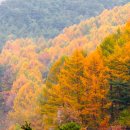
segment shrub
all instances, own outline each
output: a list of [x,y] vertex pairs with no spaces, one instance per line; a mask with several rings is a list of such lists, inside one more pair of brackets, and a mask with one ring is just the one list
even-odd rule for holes
[[80,128],[80,125],[74,122],[69,122],[71,123],[62,124],[64,125],[60,126],[59,130],[80,130],[81,126]]
[[21,126],[21,129],[26,130],[32,130],[31,125],[30,123],[26,122],[25,123],[25,124]]
[[117,122],[121,125],[124,126],[130,126],[130,108],[127,109],[122,111]]

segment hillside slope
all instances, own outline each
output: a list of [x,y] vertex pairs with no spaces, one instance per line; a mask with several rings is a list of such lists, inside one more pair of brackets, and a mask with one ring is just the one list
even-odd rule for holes
[[54,59],[63,55],[72,53],[74,49],[79,47],[83,48],[89,52],[93,51],[102,41],[106,36],[112,33],[113,33],[119,28],[127,22],[130,17],[130,3],[127,4],[123,6],[117,7],[116,7],[111,10],[106,10],[102,12],[99,16],[97,16],[85,21],[83,21],[79,24],[68,27],[70,28],[65,28],[62,34],[59,35],[55,38],[50,41],[52,45],[49,49],[46,49],[46,51],[52,55],[53,53],[53,58],[51,59]]
[[93,2],[90,0],[40,0],[34,1],[36,0],[7,0],[1,4],[0,7],[0,40],[1,44],[5,42],[8,39],[12,39],[24,37],[32,37],[34,38],[43,36],[46,38],[51,38],[55,36],[61,32],[63,28],[74,24],[91,17],[94,16],[98,15],[100,13],[105,9],[109,9],[117,5],[122,5],[130,1],[128,0],[105,0],[96,1],[98,0],[93,0]]
[[[5,116],[13,107],[14,98],[18,97],[18,102],[16,101],[16,106],[15,110],[18,110],[18,113],[14,113],[13,117],[16,117],[17,121],[26,120],[25,116],[27,112],[27,115],[30,119],[30,123],[32,120],[32,113],[34,114],[33,116],[36,117],[34,111],[30,109],[32,105],[35,106],[35,103],[33,97],[36,97],[37,93],[34,92],[39,91],[38,86],[44,86],[46,79],[51,63],[55,62],[58,58],[64,55],[69,55],[77,48],[82,48],[90,52],[94,50],[108,34],[111,34],[116,31],[119,27],[121,28],[126,22],[130,17],[130,3],[123,6],[117,7],[111,10],[106,10],[98,16],[94,18],[94,17],[88,20],[82,21],[80,24],[74,25],[68,28],[64,29],[63,33],[48,42],[40,40],[35,42],[29,39],[22,39],[12,40],[8,41],[4,47],[0,56],[0,76],[1,74],[0,81],[1,85],[0,88],[2,93],[0,93],[0,126],[5,127],[6,122],[4,124],[2,116],[7,117]],[[19,106],[22,100],[26,107],[28,111],[22,113],[18,106]],[[32,100],[28,97],[28,93],[23,89],[27,90],[29,87],[30,89]],[[39,117],[35,118],[38,122],[33,121],[36,125],[40,122]],[[33,85],[37,87],[34,89]],[[31,87],[30,83],[33,83]],[[20,96],[17,96],[18,92]],[[29,104],[27,103],[29,98]],[[7,124],[9,123],[11,122],[7,122]]]

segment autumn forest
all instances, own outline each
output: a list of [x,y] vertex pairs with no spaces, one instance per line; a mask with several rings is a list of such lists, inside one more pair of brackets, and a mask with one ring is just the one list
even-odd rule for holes
[[[119,127],[118,130],[123,130],[122,128],[130,127],[130,5],[129,0],[116,0],[96,1],[92,2],[91,0],[47,0],[37,0],[37,2],[33,0],[5,0],[0,5],[0,130],[111,130],[117,130],[113,127]],[[81,7],[76,6],[81,5]]]

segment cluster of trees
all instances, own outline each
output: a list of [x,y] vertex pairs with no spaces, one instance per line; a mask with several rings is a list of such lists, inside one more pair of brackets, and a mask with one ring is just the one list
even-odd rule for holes
[[[42,126],[42,122],[41,119],[42,119],[38,113],[38,109],[37,101],[39,97],[39,92],[40,92],[43,85],[43,78],[42,74],[45,68],[44,66],[45,65],[40,62],[38,54],[36,51],[36,44],[33,43],[32,40],[28,39],[19,39],[15,41],[11,41],[7,43],[2,52],[0,57],[1,59],[1,66],[5,66],[4,67],[7,71],[4,72],[2,76],[1,83],[2,91],[5,103],[4,110],[6,114],[8,111],[9,119],[13,120],[14,125],[16,123],[21,123],[25,121],[26,120],[30,122],[32,122],[33,127],[37,126],[38,127]],[[13,129],[13,125],[11,129]]]
[[[101,15],[86,21],[81,22],[79,25],[75,25],[65,29],[63,33],[51,40],[47,41],[42,38],[36,40],[32,40],[28,38],[22,39],[9,40],[3,48],[0,55],[0,129],[19,130],[21,129],[21,125],[26,121],[30,122],[35,130],[45,130],[58,128],[60,130],[74,129],[78,130],[85,127],[91,127],[95,129],[102,127],[107,127],[112,124],[119,124],[127,126],[130,126],[130,80],[130,22],[124,27],[120,27],[128,20],[130,9],[130,4],[126,5],[121,7],[117,7],[110,11],[106,10]],[[7,0],[8,4],[5,2],[0,6],[0,10],[4,10],[7,5],[7,10],[1,15],[3,16],[11,8],[13,9],[22,14],[18,8],[15,8],[15,6],[19,7],[19,2],[21,2],[23,10],[27,9],[26,6],[34,9],[34,11],[39,10],[39,6],[34,8],[35,2],[31,0],[31,5],[24,1]],[[54,1],[44,2],[47,4],[43,4],[41,0],[37,0],[40,2],[41,11],[43,5],[49,5],[49,3]],[[40,34],[32,35],[30,30],[27,34],[31,36],[28,37],[34,37]],[[9,21],[12,21],[16,14],[10,15]],[[106,38],[106,35],[117,31],[118,32]],[[95,49],[101,42],[104,38],[105,39],[99,47],[95,51]],[[30,16],[34,17],[38,17],[35,13]],[[80,1],[76,0],[75,5]],[[4,31],[8,31],[10,29],[4,29]],[[3,125],[7,124],[6,129]],[[15,1],[15,5],[11,3]],[[64,3],[68,5],[66,0]],[[51,6],[55,5],[54,2]],[[13,34],[14,30],[10,33]],[[7,123],[3,122],[4,119]],[[23,126],[24,129],[27,126]],[[18,35],[17,28],[16,31]],[[3,127],[1,127],[2,122]],[[111,1],[105,2],[106,3]]]
[[0,36],[1,37],[0,42],[1,44],[5,42],[6,40],[14,38],[32,37],[35,38],[43,36],[46,38],[51,38],[55,36],[61,32],[63,28],[64,28],[73,24],[78,23],[82,20],[95,16],[102,12],[105,9],[109,9],[117,5],[121,5],[125,4],[130,1],[128,0],[120,0],[112,1],[114,0],[109,0],[103,1],[105,0],[96,1],[98,0],[93,0],[93,2],[90,0],[40,0],[34,1],[36,0],[5,0],[0,6]]
[[[96,52],[92,53],[91,55],[87,56],[83,53],[77,50],[71,56],[64,59],[64,63],[55,77],[57,76],[57,83],[52,85],[50,88],[50,86],[46,86],[45,90],[42,91],[46,93],[43,93],[44,97],[42,108],[42,113],[46,115],[44,122],[46,122],[46,124],[53,125],[59,125],[64,123],[71,122],[71,121],[76,122],[85,126],[87,125],[93,127],[99,126],[100,122],[103,126],[108,120],[108,114],[105,112],[108,106],[109,106],[109,102],[107,96],[108,90],[107,73],[107,69],[104,65],[100,55]],[[50,80],[48,81],[47,79],[47,83],[51,84]]]
[[[56,61],[56,62],[52,64],[46,78],[45,76],[45,72],[48,59],[46,57],[46,62],[41,59],[42,52],[37,44],[33,42],[29,39],[20,39],[13,41],[8,42],[4,48],[0,56],[1,67],[3,67],[4,73],[2,71],[1,86],[3,92],[4,106],[4,111],[9,113],[7,117],[10,121],[8,125],[9,125],[9,130],[14,130],[21,129],[20,126],[26,121],[30,122],[33,128],[37,130],[47,129],[53,129],[57,128],[61,130],[67,130],[65,129],[73,127],[77,130],[81,128],[87,127],[94,128],[94,129],[107,127],[112,124],[118,124],[126,126],[130,126],[130,113],[129,115],[130,107],[130,38],[130,22],[123,28],[118,30],[115,34],[108,36],[98,48],[94,52],[90,53],[86,53],[81,47],[76,49],[71,55],[67,56],[63,56]],[[41,48],[45,45],[39,44]],[[44,59],[47,55],[44,55]]]
[[46,86],[43,90],[43,100],[41,103],[41,112],[44,116],[44,120],[43,120],[45,124],[44,128],[47,129],[51,127],[54,128],[66,123],[73,121],[79,124],[83,127],[88,127],[96,129],[100,128],[104,128],[108,127],[112,123],[118,124],[126,126],[130,126],[130,112],[129,114],[130,108],[130,23],[128,23],[123,31],[117,30],[119,31],[115,34],[106,38],[99,48],[91,54],[87,55],[84,51],[76,50],[72,55],[68,57],[64,57],[58,60],[51,68],[46,81]]
[[[53,53],[53,58],[62,56],[62,54],[67,54],[65,55],[71,54],[74,50],[76,48],[83,47],[88,53],[96,49],[96,48],[103,40],[107,35],[111,34],[116,32],[116,30],[126,23],[129,18],[130,7],[130,3],[120,7],[115,7],[115,8],[111,10],[107,10],[103,11],[100,15],[93,18],[91,18],[88,20],[83,21],[80,23],[76,25],[74,25],[64,29],[63,33],[62,33],[50,41],[52,45],[51,46],[49,49],[49,53]],[[58,54],[57,51],[54,50],[58,50]]]

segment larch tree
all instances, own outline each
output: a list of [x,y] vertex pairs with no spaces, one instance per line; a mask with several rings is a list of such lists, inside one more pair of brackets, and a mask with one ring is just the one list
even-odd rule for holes
[[81,123],[80,111],[82,106],[81,105],[81,98],[84,91],[84,86],[82,86],[82,82],[81,77],[83,76],[84,62],[84,58],[85,60],[83,53],[78,50],[76,50],[72,55],[65,60],[63,67],[60,71],[58,77],[58,83],[51,88],[47,90],[47,89],[44,90],[48,92],[48,98],[44,99],[45,101],[43,107],[42,112],[45,116],[45,120],[50,122],[53,126],[72,121],[74,121],[78,123]]
[[18,54],[14,54],[17,53],[14,51],[10,51],[19,59],[16,65],[15,65],[17,69],[16,78],[13,83],[11,91],[10,90],[11,94],[9,99],[11,99],[14,94],[12,110],[9,113],[9,119],[11,119],[11,122],[14,124],[18,123],[21,124],[25,121],[27,121],[31,123],[33,127],[37,129],[37,130],[41,130],[43,127],[43,123],[41,114],[39,112],[39,107],[38,100],[39,94],[43,85],[42,72],[42,68],[44,68],[44,66],[38,59],[38,55],[36,52],[36,47],[34,43],[30,40],[18,40],[17,42],[18,46],[20,46],[19,51],[17,51]]
[[83,94],[82,95],[82,113],[81,113],[83,121],[82,121],[84,125],[87,125],[88,127],[97,129],[98,127],[102,126],[106,127],[108,125],[109,117],[107,110],[109,107],[110,103],[108,99],[108,92],[109,88],[108,83],[108,76],[107,71],[108,71],[107,67],[104,66],[104,63],[102,57],[99,53],[100,52],[96,51],[88,56],[85,61],[84,63],[85,65],[84,71],[84,75],[82,81],[84,85],[85,90]]

